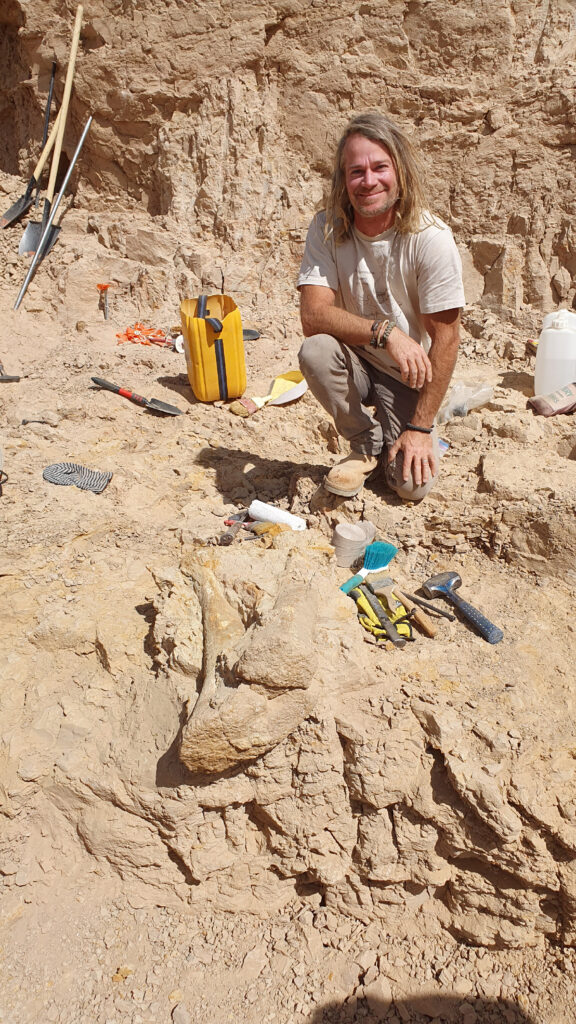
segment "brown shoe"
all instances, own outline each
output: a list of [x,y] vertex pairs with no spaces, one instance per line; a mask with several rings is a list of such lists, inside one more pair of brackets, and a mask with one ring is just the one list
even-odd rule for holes
[[353,497],[359,492],[364,484],[379,466],[379,457],[353,452],[333,467],[327,475],[324,481],[325,489],[335,494],[346,497]]

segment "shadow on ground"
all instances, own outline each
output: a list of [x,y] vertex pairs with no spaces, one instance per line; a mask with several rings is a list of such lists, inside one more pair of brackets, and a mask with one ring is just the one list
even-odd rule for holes
[[517,391],[523,394],[527,397],[531,397],[534,393],[534,379],[533,375],[525,371],[517,372],[511,371],[507,371],[502,374],[500,381],[500,387]]
[[378,1024],[384,1022],[403,1024],[454,1024],[462,1024],[469,1021],[474,1024],[537,1024],[536,1019],[526,1014],[516,1003],[506,1000],[488,1000],[480,999],[465,1001],[459,997],[414,994],[400,1001],[390,1002],[384,999],[378,1007],[377,1001],[371,1000],[370,1006],[364,998],[353,1003],[332,1002],[316,1008],[307,1024]]
[[[285,459],[273,459],[260,457],[255,451],[226,448],[208,448],[201,449],[196,455],[194,462],[203,468],[215,473],[214,483],[224,500],[235,502],[243,489],[247,492],[245,496],[256,497],[265,502],[273,502],[281,497],[292,496],[299,479],[305,477],[319,484],[326,471],[326,467]],[[292,446],[287,441],[287,449]]]

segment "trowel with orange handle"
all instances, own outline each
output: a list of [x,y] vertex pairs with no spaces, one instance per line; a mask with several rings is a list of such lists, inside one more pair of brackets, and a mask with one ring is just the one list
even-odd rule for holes
[[99,387],[121,395],[140,405],[152,410],[170,415],[178,415],[182,414],[182,410],[156,399],[147,399],[129,390],[97,377],[91,377],[92,381]]

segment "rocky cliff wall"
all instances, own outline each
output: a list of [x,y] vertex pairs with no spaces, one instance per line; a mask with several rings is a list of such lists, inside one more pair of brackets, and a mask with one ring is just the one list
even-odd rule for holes
[[[290,288],[311,211],[322,195],[334,140],[349,116],[368,107],[387,111],[411,132],[426,154],[432,207],[452,225],[465,257],[468,299],[517,314],[524,302],[543,310],[573,302],[576,244],[574,231],[576,115],[575,99],[576,5],[570,0],[481,0],[474,4],[433,0],[378,2],[300,0],[208,3],[179,0],[94,0],[86,5],[66,144],[70,152],[89,113],[95,117],[82,161],[81,203],[94,212],[117,215],[122,209],[144,209],[171,237],[177,270],[174,287],[185,292],[191,272],[201,278],[228,274],[228,286]],[[26,176],[41,137],[43,109],[53,54],[61,65],[55,94],[61,97],[75,6],[57,0],[1,0],[0,25],[3,30],[0,94],[1,170]],[[111,248],[124,252],[121,232],[107,239]]]

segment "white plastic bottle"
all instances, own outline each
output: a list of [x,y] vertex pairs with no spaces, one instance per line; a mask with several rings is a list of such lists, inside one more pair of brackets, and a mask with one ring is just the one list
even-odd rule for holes
[[538,341],[534,380],[534,393],[539,396],[548,394],[566,385],[576,382],[576,312],[565,309],[561,309],[548,315],[543,319],[543,327]]

